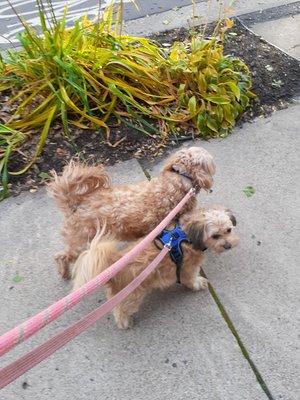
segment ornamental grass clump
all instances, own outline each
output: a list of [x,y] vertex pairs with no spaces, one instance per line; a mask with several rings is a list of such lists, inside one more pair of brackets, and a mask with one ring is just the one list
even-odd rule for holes
[[[19,37],[21,49],[8,51],[0,62],[0,91],[10,96],[9,105],[13,111],[0,125],[0,169],[2,184],[2,198],[6,195],[9,175],[17,175],[26,172],[42,152],[48,133],[54,121],[61,121],[63,135],[68,138],[70,124],[83,129],[101,130],[103,140],[111,145],[109,124],[111,117],[118,120],[131,118],[143,126],[142,132],[149,130],[160,134],[163,141],[169,133],[176,134],[178,129],[194,128],[195,134],[203,138],[226,136],[239,116],[247,106],[251,97],[251,80],[248,68],[241,60],[223,53],[224,34],[234,23],[227,19],[220,23],[218,31],[210,38],[195,35],[189,40],[175,43],[167,49],[148,38],[136,37],[122,33],[122,21],[123,1],[115,9],[113,4],[109,5],[101,17],[94,21],[84,17],[69,28],[66,23],[67,8],[61,21],[56,20],[53,10],[47,14],[41,0],[37,0],[42,33],[22,21],[25,30]],[[21,150],[23,144],[34,136],[38,139],[33,156],[20,171],[9,171],[9,160],[12,153]]]

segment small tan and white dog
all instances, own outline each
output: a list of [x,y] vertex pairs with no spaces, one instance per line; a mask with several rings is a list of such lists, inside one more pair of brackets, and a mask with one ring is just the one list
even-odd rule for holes
[[[54,171],[52,181],[49,185],[48,189],[64,216],[64,224],[62,234],[65,244],[65,249],[56,255],[59,272],[63,278],[69,278],[69,267],[77,258],[79,254],[87,248],[88,244],[96,234],[97,230],[106,227],[106,233],[113,234],[118,240],[131,240],[139,238],[149,233],[179,202],[191,188],[209,190],[213,183],[213,176],[215,172],[215,166],[212,156],[204,149],[200,147],[192,147],[179,150],[167,160],[166,164],[158,176],[150,181],[146,180],[137,184],[113,186],[109,184],[109,176],[102,165],[92,166],[72,162],[67,165],[59,177]],[[193,197],[182,210],[183,213],[196,207],[196,199]]]
[[[181,283],[192,290],[197,290],[207,287],[207,279],[198,275],[204,260],[204,250],[208,249],[217,254],[236,246],[240,238],[232,231],[236,225],[236,220],[231,211],[222,207],[214,207],[206,209],[197,209],[184,214],[179,218],[178,225],[185,235],[187,240],[179,244],[182,257],[179,265],[174,262],[170,256],[166,256],[159,265],[145,280],[139,287],[114,309],[113,313],[118,327],[122,329],[128,328],[131,324],[133,314],[137,312],[145,296],[156,289],[165,289],[176,283],[176,277],[180,276]],[[73,288],[77,289],[103,271],[119,259],[138,243],[136,242],[126,243],[103,237],[99,233],[91,243],[90,248],[82,253],[78,258],[73,269]],[[162,245],[155,241],[130,264],[107,283],[107,299],[111,298],[132,281],[158,254]],[[167,229],[172,229],[173,225]]]

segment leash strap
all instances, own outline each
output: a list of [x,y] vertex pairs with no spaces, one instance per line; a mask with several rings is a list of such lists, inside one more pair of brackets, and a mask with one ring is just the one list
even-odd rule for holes
[[70,309],[80,302],[84,298],[91,294],[98,288],[102,286],[123,269],[131,262],[146,248],[175,217],[184,206],[195,194],[195,190],[191,189],[178,204],[164,219],[160,224],[132,249],[119,260],[108,268],[103,272],[77,290],[73,292],[56,302],[46,309],[37,314],[18,326],[0,336],[0,356],[2,356],[18,344],[26,340],[41,329],[51,322],[55,320],[66,311]]
[[158,265],[169,251],[171,249],[166,245],[152,262],[131,282],[113,297],[95,310],[91,312],[77,322],[67,328],[15,361],[0,370],[0,388],[3,388],[20,376],[51,355],[56,351],[66,344],[108,313],[138,287]]

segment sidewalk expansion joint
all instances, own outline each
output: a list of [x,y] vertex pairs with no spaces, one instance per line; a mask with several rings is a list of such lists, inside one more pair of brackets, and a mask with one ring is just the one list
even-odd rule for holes
[[[222,317],[225,321],[228,327],[235,339],[239,347],[242,354],[248,363],[258,382],[264,392],[269,400],[275,400],[267,386],[263,378],[255,364],[251,358],[244,344],[226,310],[213,287],[209,282],[209,291],[220,312]],[[147,169],[138,161],[138,162],[146,177],[149,181],[151,179],[151,175]],[[201,274],[206,278],[203,268],[201,270]]]
[[[244,344],[226,310],[212,285],[209,282],[209,289],[210,293],[218,308],[229,329],[234,337],[244,357],[248,363],[254,374],[258,382],[262,389],[265,393],[269,400],[275,400],[267,386],[267,385],[259,371],[254,362],[251,358]],[[202,268],[200,273],[206,278],[207,278]]]
[[295,2],[291,3],[269,8],[262,10],[258,10],[253,12],[242,14],[237,15],[238,19],[242,20],[244,24],[250,27],[258,23],[277,20],[282,18],[291,17],[295,15],[300,13],[300,0]]

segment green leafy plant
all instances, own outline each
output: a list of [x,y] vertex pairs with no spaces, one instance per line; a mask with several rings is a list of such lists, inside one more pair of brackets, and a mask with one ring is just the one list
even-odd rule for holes
[[[66,26],[67,8],[62,19],[57,22],[52,8],[47,15],[42,0],[37,0],[39,11],[42,34],[23,21],[24,31],[20,36],[21,51],[9,50],[7,55],[0,63],[0,91],[9,93],[11,97],[9,103],[14,111],[4,124],[0,124],[0,170],[2,185],[2,199],[7,194],[9,174],[18,175],[26,172],[41,154],[53,121],[60,119],[65,137],[69,137],[69,124],[85,129],[102,129],[104,140],[114,146],[118,144],[110,142],[109,119],[113,116],[119,120],[132,118],[141,125],[140,132],[148,134],[159,133],[163,139],[171,132],[176,135],[178,126],[182,128],[193,127],[204,138],[227,135],[238,117],[247,106],[251,97],[251,80],[248,68],[241,60],[223,54],[224,33],[234,24],[228,19],[218,23],[218,28],[213,37],[206,39],[200,34],[182,43],[176,42],[167,49],[149,39],[122,34],[123,13],[123,1],[118,4],[116,11],[112,3],[107,7],[101,18],[93,22],[85,17],[78,21],[70,28]],[[21,149],[24,142],[35,135],[39,135],[34,155],[20,171],[8,170],[9,159],[12,153]]]

